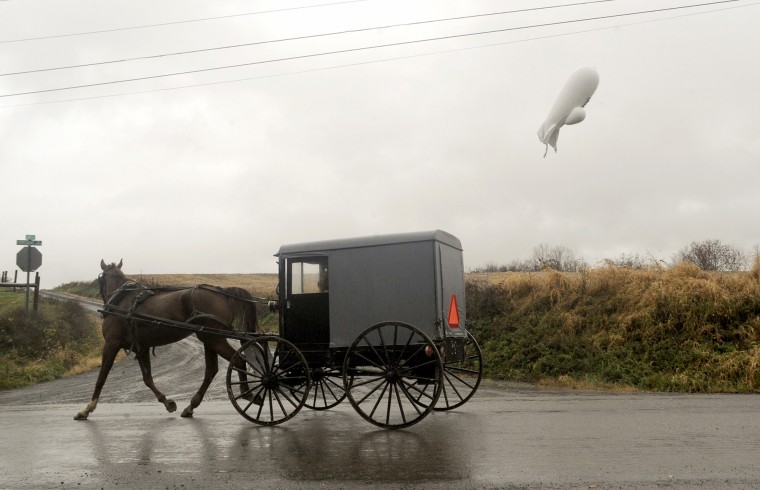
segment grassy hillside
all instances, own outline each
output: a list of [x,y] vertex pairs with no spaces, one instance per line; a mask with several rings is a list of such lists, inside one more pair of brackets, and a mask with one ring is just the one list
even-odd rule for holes
[[725,274],[704,272],[692,265],[682,264],[671,268],[644,271],[619,268],[605,268],[570,274],[556,272],[471,275],[468,279],[467,296],[468,318],[471,330],[480,341],[484,352],[487,376],[500,379],[555,382],[572,386],[613,386],[647,390],[701,392],[760,392],[760,263],[756,262],[752,272]]
[[96,315],[88,313],[76,303],[51,301],[41,298],[38,311],[27,318],[25,307],[25,293],[1,289],[0,294],[0,389],[15,388],[53,379],[66,375],[90,369],[98,364],[101,347],[101,338]]
[[[466,278],[468,325],[484,350],[486,375],[493,378],[586,387],[693,392],[760,392],[760,262],[756,261],[752,271],[741,273],[706,273],[688,263],[662,269],[636,270],[619,267],[593,269],[578,273],[541,272],[535,273],[469,273]],[[219,275],[147,275],[132,278],[146,284],[167,285],[209,284],[244,287],[257,296],[272,297],[278,278],[273,274],[223,274]],[[97,283],[62,286],[61,290],[79,290],[97,298]],[[269,330],[276,330],[277,318],[259,308],[263,323]]]

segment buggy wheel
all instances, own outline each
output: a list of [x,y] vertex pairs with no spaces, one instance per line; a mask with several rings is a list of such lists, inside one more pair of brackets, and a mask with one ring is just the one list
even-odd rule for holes
[[338,369],[327,367],[311,368],[310,374],[311,378],[311,385],[306,399],[305,406],[314,410],[326,410],[334,407],[341,403],[346,397],[342,376],[342,371]]
[[464,347],[465,355],[463,360],[444,361],[442,393],[434,409],[440,411],[458,408],[468,401],[474,394],[478,388],[483,376],[483,366],[481,349],[472,335],[468,332]]
[[358,336],[348,350],[344,361],[343,376],[346,393],[351,404],[362,417],[376,426],[392,429],[399,429],[413,425],[428,415],[441,393],[443,364],[437,348],[430,338],[416,327],[400,322],[384,322],[371,327]]
[[[274,336],[262,336],[246,343],[239,348],[233,356],[228,366],[226,380],[228,395],[233,405],[242,416],[255,423],[263,425],[276,425],[292,418],[302,407],[305,403],[310,384],[309,369],[305,358],[295,345],[284,339]],[[233,372],[237,375],[233,381]]]

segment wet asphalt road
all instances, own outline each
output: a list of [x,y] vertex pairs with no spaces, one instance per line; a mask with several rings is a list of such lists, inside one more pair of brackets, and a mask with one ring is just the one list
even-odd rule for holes
[[543,390],[525,385],[486,382],[473,399],[457,411],[432,414],[416,426],[402,431],[380,430],[364,421],[347,402],[325,413],[303,409],[295,418],[277,427],[259,427],[240,417],[226,398],[222,370],[193,420],[178,417],[201,379],[202,361],[199,342],[189,339],[173,346],[159,349],[153,363],[156,383],[178,402],[178,411],[169,415],[142,383],[137,364],[129,358],[115,365],[99,405],[88,421],[75,422],[72,417],[89,399],[96,372],[0,394],[0,489],[73,488],[564,488],[591,489],[620,488],[760,488],[760,395],[733,395],[616,394]]

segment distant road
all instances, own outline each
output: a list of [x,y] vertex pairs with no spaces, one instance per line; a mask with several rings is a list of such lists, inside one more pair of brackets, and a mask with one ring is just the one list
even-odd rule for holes
[[40,290],[40,295],[46,298],[61,300],[73,300],[79,302],[82,306],[88,310],[95,312],[103,307],[103,302],[89,299],[69,294]]

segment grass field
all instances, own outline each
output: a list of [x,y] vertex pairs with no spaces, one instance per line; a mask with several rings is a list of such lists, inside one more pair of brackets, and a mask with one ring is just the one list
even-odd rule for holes
[[[200,284],[205,284],[223,287],[239,287],[247,290],[254,296],[271,299],[276,299],[275,291],[278,280],[277,274],[155,274],[127,275],[128,278],[146,286],[167,287],[172,286],[192,286]],[[54,290],[60,292],[64,292],[92,298],[100,299],[97,279],[89,282],[79,282],[69,283],[58,286]]]
[[224,287],[239,287],[248,290],[252,295],[265,298],[276,299],[275,289],[278,281],[278,274],[162,274],[158,275],[144,274],[140,276],[128,276],[133,280],[145,284],[158,284],[164,286],[191,286],[199,284],[206,284]]
[[[12,288],[0,288],[0,315],[4,314],[11,309],[25,306],[26,298],[25,291],[20,289],[14,292]],[[30,293],[30,305],[32,301],[32,297]]]
[[[760,259],[750,271],[738,273],[708,273],[688,264],[643,270],[611,266],[570,273],[551,271],[530,273],[504,272],[466,274],[467,327],[476,337],[484,351],[486,377],[585,388],[695,392],[760,392]],[[241,287],[258,296],[275,299],[276,274],[146,275],[131,278],[147,285],[167,286],[205,284]],[[261,312],[263,325],[272,332],[277,330],[277,315]],[[97,283],[74,287],[84,287],[97,298]]]

